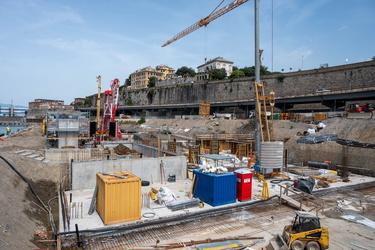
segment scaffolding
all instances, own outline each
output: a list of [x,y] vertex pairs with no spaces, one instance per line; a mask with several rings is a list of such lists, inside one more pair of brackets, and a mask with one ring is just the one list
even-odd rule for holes
[[87,113],[77,112],[72,112],[68,113],[57,111],[48,111],[45,120],[45,134],[47,139],[46,142],[46,148],[76,148],[80,147],[84,145],[86,141],[90,139],[89,132],[89,120],[87,117]]

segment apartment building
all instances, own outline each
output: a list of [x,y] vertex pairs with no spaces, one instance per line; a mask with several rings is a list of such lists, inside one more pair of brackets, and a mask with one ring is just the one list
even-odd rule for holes
[[65,110],[73,110],[75,106],[65,105],[63,100],[40,99],[36,99],[32,102],[29,102],[29,110],[41,109],[42,110],[56,110],[60,109]]
[[155,67],[157,68],[153,68],[150,66],[142,68],[130,74],[131,84],[131,89],[134,89],[147,88],[149,84],[149,78],[151,77],[155,77],[159,80],[164,80],[172,78],[175,76],[175,70],[172,68],[168,66],[164,65],[159,65]]
[[220,69],[224,68],[226,71],[227,76],[230,76],[233,70],[233,62],[230,61],[225,59],[222,57],[217,57],[217,58],[210,60],[204,64],[201,65],[197,67],[198,69],[198,73],[207,73],[207,71],[215,69]]

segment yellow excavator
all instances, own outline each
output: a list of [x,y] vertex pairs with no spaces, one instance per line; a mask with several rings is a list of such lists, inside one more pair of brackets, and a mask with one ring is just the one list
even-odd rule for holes
[[329,232],[327,227],[321,227],[320,222],[320,218],[311,213],[303,211],[295,211],[296,215],[291,225],[285,226],[282,235],[278,235],[275,242],[270,242],[274,249],[285,250],[304,250],[302,249],[310,250],[329,249]]

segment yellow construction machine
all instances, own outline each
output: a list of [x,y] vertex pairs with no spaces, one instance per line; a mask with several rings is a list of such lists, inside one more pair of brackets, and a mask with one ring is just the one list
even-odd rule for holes
[[309,250],[313,250],[328,249],[329,245],[329,232],[327,227],[321,227],[320,222],[320,218],[308,212],[302,211],[295,211],[296,215],[291,225],[285,226],[282,235],[277,235],[276,241],[277,247],[272,241],[271,244],[274,249],[287,250],[302,250],[304,249]]

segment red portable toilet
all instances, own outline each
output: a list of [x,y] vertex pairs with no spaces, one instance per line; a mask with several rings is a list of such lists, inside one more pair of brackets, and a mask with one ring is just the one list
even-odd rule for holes
[[252,197],[252,174],[250,170],[246,169],[238,169],[240,170],[235,170],[234,173],[236,174],[237,180],[237,188],[236,197],[239,201],[250,200]]

